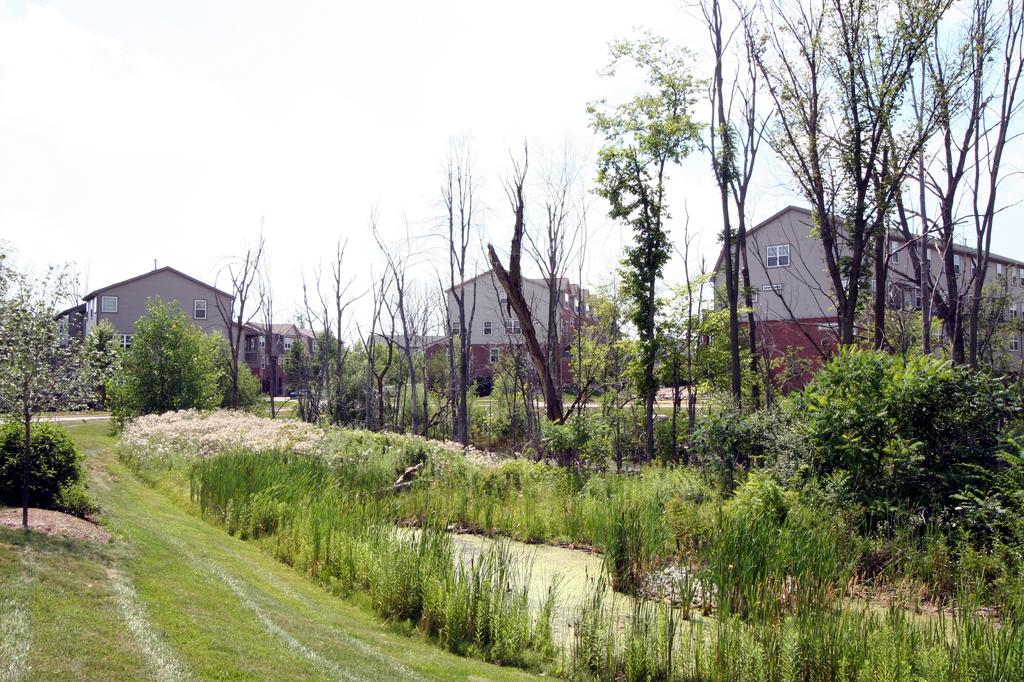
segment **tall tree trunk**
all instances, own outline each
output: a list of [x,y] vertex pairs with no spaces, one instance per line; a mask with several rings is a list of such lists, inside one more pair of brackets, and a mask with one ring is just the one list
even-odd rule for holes
[[22,517],[23,529],[27,530],[29,526],[28,514],[30,498],[29,490],[30,478],[31,434],[31,427],[32,415],[26,400],[23,412],[23,420],[25,431],[23,449],[22,492],[22,503],[23,501]]

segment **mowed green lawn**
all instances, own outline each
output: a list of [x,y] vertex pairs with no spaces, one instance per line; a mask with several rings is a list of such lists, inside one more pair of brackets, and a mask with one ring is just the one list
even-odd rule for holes
[[115,538],[110,544],[87,543],[0,529],[0,680],[177,680],[200,679],[235,680],[420,680],[425,679],[484,680],[528,679],[526,673],[448,654],[407,629],[381,624],[365,607],[334,596],[250,545],[187,513],[185,502],[139,481],[117,460],[107,423],[85,423],[67,427],[87,455],[90,485],[104,508],[104,522]]

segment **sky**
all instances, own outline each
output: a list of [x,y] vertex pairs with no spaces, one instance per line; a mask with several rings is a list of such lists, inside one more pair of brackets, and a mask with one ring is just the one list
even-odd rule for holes
[[[263,225],[279,314],[286,316],[299,306],[302,276],[330,257],[339,239],[347,241],[346,263],[356,291],[363,291],[384,265],[366,225],[376,207],[384,240],[411,253],[424,286],[444,263],[443,245],[437,237],[442,164],[452,140],[470,140],[484,207],[480,239],[507,245],[513,221],[501,185],[510,172],[510,156],[527,140],[533,153],[570,144],[586,159],[582,174],[592,180],[598,139],[589,131],[586,106],[592,99],[625,97],[638,84],[601,77],[609,42],[643,26],[703,53],[706,34],[690,12],[674,0],[474,2],[470,0],[346,2],[227,0],[210,1],[75,0],[32,2],[0,0],[0,238],[15,249],[17,262],[29,270],[71,261],[78,268],[83,292],[168,264],[213,284],[227,259],[251,246]],[[708,158],[697,152],[672,172],[672,236],[680,240],[684,212],[696,237],[693,257],[714,261],[719,214]],[[607,205],[592,197],[586,285],[607,281],[630,234],[606,218]],[[750,208],[755,222],[800,199],[790,191],[787,173],[769,158],[760,170]],[[996,228],[993,250],[1024,259],[1018,211],[1009,212]],[[668,281],[681,280],[679,259],[669,266]]]

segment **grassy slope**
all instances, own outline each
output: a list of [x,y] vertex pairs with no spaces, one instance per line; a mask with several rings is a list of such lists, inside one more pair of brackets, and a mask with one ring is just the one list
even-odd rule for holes
[[[193,517],[164,494],[141,483],[117,461],[104,422],[70,426],[69,430],[89,455],[90,484],[105,508],[105,521],[117,540],[106,547],[0,530],[0,597],[22,603],[28,616],[30,639],[28,679],[175,679],[175,673],[206,679],[336,679],[359,680],[446,679],[484,680],[527,679],[524,673],[450,655],[417,637],[388,629],[364,609],[331,595],[261,551]],[[143,634],[128,629],[125,619],[125,585],[144,615]],[[156,638],[157,646],[174,664],[161,668],[149,652],[155,649],[145,633]]]

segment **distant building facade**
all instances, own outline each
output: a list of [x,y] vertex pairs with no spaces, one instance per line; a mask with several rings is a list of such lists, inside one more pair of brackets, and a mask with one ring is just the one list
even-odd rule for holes
[[[450,289],[447,295],[447,321],[452,335],[470,334],[470,373],[473,380],[489,379],[503,354],[523,347],[522,329],[496,276],[489,270]],[[589,292],[564,277],[558,283],[556,320],[562,353],[559,378],[564,386],[572,384],[572,372],[568,349],[580,321],[589,319]],[[539,343],[544,347],[547,336],[549,301],[549,288],[543,279],[523,278],[523,288]],[[463,297],[467,329],[460,329],[456,292]],[[430,340],[428,356],[445,350],[444,337]]]
[[[769,357],[778,358],[790,353],[816,364],[837,347],[836,309],[831,279],[828,271],[820,238],[813,234],[812,211],[792,205],[756,225],[747,233],[747,257],[759,345]],[[889,256],[886,297],[891,310],[920,310],[922,305],[910,251],[916,244],[908,244],[901,234],[892,231],[888,238]],[[1003,289],[1009,301],[1008,317],[1018,320],[1024,312],[1024,263],[992,253],[985,282]],[[964,292],[977,269],[973,249],[958,244],[953,246],[957,280]],[[935,287],[940,293],[947,288],[939,248],[936,244],[929,247],[930,258],[928,264]],[[1024,361],[1023,342],[1019,332],[1008,339],[1005,364],[1009,368],[1019,368]],[[715,267],[716,282],[720,283],[724,273],[721,252]],[[865,294],[873,296],[873,277]],[[866,327],[858,326],[857,333],[865,333]],[[941,330],[936,338],[943,339]]]
[[[136,321],[144,315],[150,302],[158,299],[165,303],[176,303],[190,322],[205,333],[228,337],[228,327],[222,318],[221,310],[231,310],[233,296],[171,267],[163,267],[122,281],[93,290],[84,296],[82,303],[60,313],[58,319],[62,332],[80,339],[102,321],[106,320],[114,327],[119,345],[125,349],[131,347]],[[249,325],[243,328],[242,361],[261,381],[264,392],[284,393],[288,389],[285,368],[285,359],[294,344],[302,344],[310,354],[314,347],[314,334],[293,324],[274,324],[269,333],[259,325]],[[273,354],[278,359],[276,373],[272,371],[268,343],[273,344]]]

